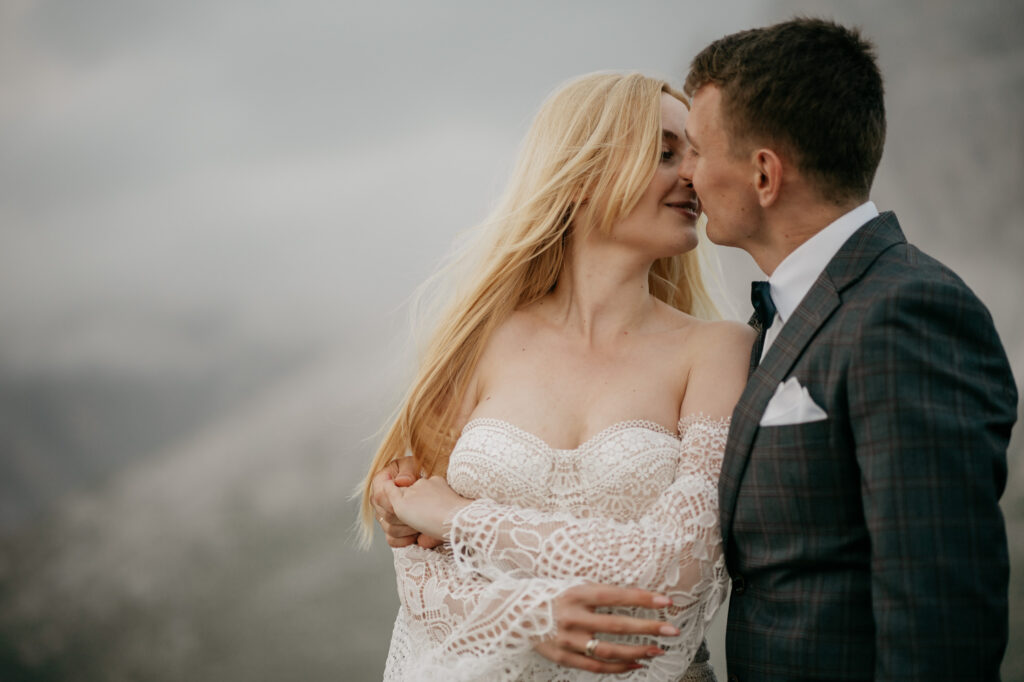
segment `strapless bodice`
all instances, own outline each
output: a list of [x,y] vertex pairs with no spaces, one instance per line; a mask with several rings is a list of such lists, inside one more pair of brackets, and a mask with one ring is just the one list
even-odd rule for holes
[[546,511],[566,511],[582,517],[598,515],[620,520],[635,518],[637,512],[652,503],[675,478],[680,448],[679,437],[655,422],[644,420],[621,421],[605,428],[574,449],[553,448],[537,436],[506,421],[492,418],[476,418],[466,424],[449,460],[448,481],[456,492],[471,499],[488,498],[497,502]]
[[389,680],[580,682],[594,678],[587,672],[558,666],[532,651],[533,644],[552,636],[556,628],[554,601],[567,590],[589,582],[646,588],[667,595],[673,604],[656,612],[634,607],[612,607],[608,613],[667,620],[679,629],[678,636],[606,635],[602,638],[629,644],[662,646],[666,653],[621,678],[659,682],[678,681],[697,652],[710,619],[724,598],[727,579],[717,520],[717,484],[729,421],[695,414],[678,424],[679,435],[647,419],[613,423],[573,449],[554,448],[540,438],[505,420],[479,417],[466,424],[449,458],[447,480],[458,493],[475,500],[450,518],[451,543],[433,551],[414,546],[394,550],[400,604],[384,679]]

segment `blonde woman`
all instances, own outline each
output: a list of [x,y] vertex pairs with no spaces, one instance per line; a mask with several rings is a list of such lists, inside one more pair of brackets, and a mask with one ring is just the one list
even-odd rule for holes
[[[508,190],[482,230],[482,253],[438,325],[415,379],[365,478],[362,510],[367,533],[377,516],[393,545],[400,600],[385,679],[502,680],[575,680],[594,672],[624,672],[639,680],[679,680],[694,659],[708,623],[724,597],[725,573],[718,532],[717,482],[730,414],[745,383],[753,332],[744,325],[718,320],[701,278],[697,248],[699,207],[694,190],[678,179],[687,110],[682,97],[663,82],[636,74],[591,74],[569,84],[546,100],[529,132]],[[598,614],[585,606],[590,582],[641,588],[651,609],[621,608]],[[412,486],[396,486],[399,471],[423,473]],[[597,632],[624,632],[615,641],[594,639]],[[638,623],[645,629],[616,630],[616,624]]]

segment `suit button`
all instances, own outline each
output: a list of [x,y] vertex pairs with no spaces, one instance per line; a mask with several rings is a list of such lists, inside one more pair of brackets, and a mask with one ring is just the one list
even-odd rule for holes
[[745,579],[740,574],[733,579],[732,584],[733,590],[733,594],[741,595],[745,592],[746,586]]

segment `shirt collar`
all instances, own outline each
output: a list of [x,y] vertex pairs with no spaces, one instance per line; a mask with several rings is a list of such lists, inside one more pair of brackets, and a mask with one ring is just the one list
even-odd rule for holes
[[787,256],[777,267],[769,278],[770,293],[780,319],[784,323],[790,317],[826,266],[846,241],[863,225],[880,214],[872,201],[867,201],[840,217],[810,238]]

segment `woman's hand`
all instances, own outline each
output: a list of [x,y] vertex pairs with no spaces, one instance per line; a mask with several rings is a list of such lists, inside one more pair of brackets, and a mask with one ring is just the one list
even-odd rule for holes
[[392,461],[373,478],[371,501],[377,521],[385,534],[387,542],[393,549],[416,544],[426,549],[431,549],[441,545],[443,541],[425,534],[403,523],[394,512],[385,489],[390,482],[399,487],[412,486],[419,477],[420,468],[413,456],[406,456]]
[[384,489],[396,516],[409,526],[427,535],[448,540],[449,523],[454,514],[472,501],[458,495],[448,484],[443,476],[433,476],[425,479],[420,479],[409,487],[400,487],[391,482],[387,482]]

